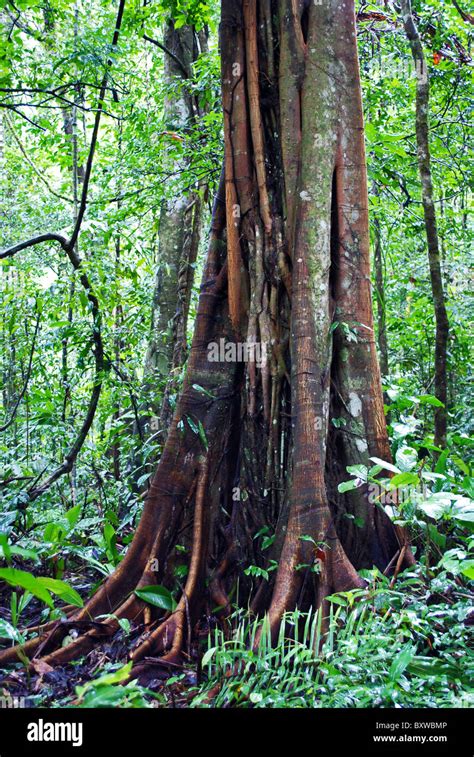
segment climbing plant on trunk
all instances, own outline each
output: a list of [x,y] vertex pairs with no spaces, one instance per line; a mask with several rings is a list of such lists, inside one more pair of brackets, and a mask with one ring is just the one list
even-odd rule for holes
[[[293,0],[222,0],[221,32],[222,82],[225,140],[225,169],[215,201],[209,249],[202,282],[193,342],[181,398],[132,543],[120,566],[71,622],[87,621],[104,613],[115,613],[64,647],[58,646],[66,628],[53,626],[23,649],[31,655],[39,646],[47,664],[60,664],[79,656],[116,628],[121,617],[144,623],[144,633],[132,651],[137,676],[150,655],[162,654],[164,661],[176,661],[202,614],[227,613],[235,597],[258,613],[268,612],[271,631],[276,632],[285,609],[321,605],[330,593],[363,585],[358,568],[409,564],[413,559],[404,534],[369,497],[366,486],[340,493],[348,465],[368,466],[370,457],[390,458],[374,337],[370,283],[368,219],[364,135],[353,2],[325,1],[323,5]],[[181,585],[178,605],[169,613],[146,605],[136,591],[154,584],[175,587],[177,574]],[[0,655],[0,662],[15,659],[14,649]],[[236,359],[244,342],[246,360]]]

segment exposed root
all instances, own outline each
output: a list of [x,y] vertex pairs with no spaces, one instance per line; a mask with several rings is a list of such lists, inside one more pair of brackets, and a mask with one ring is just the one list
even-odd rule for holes
[[272,227],[272,222],[269,199],[267,189],[267,182],[265,166],[263,129],[260,102],[260,91],[258,77],[259,65],[257,43],[257,5],[255,0],[243,0],[243,10],[245,29],[246,57],[249,103],[249,113],[254,154],[255,165],[260,202],[260,210],[266,233],[270,234]]
[[184,632],[186,613],[182,608],[179,608],[166,620],[162,623],[152,632],[148,636],[131,655],[131,659],[136,663],[153,654],[161,654],[164,661],[172,661],[176,662],[180,659],[184,638]]
[[209,457],[201,461],[196,491],[196,498],[194,516],[193,539],[192,553],[187,581],[178,604],[171,616],[158,626],[138,647],[130,657],[135,663],[156,652],[160,653],[168,650],[163,657],[164,661],[177,661],[180,657],[185,636],[185,623],[190,618],[190,605],[195,601],[199,580],[202,576],[207,554],[207,535],[205,527],[206,514],[204,504],[207,486],[209,467]]
[[217,609],[216,611],[220,616],[224,618],[229,616],[231,612],[230,600],[227,592],[225,588],[224,579],[236,557],[236,553],[235,544],[231,543],[223,559],[214,573],[209,587],[212,600]]
[[[86,654],[94,647],[96,643],[105,638],[112,636],[119,628],[118,620],[124,618],[133,621],[137,621],[143,611],[143,605],[134,594],[114,613],[114,616],[106,619],[100,623],[94,623],[94,627],[76,639],[66,646],[56,649],[42,658],[46,663],[52,666],[63,665]],[[70,624],[74,628],[74,621]]]

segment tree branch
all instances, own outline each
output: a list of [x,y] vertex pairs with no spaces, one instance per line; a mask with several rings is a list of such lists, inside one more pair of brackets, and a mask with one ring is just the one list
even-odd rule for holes
[[47,180],[43,175],[36,167],[33,162],[29,157],[20,139],[16,133],[12,124],[6,113],[5,116],[5,121],[13,138],[25,159],[28,164],[36,175],[52,195],[68,203],[73,203],[72,199],[58,193],[50,186]]
[[[85,169],[81,196],[75,226],[68,244],[73,249],[77,240],[85,211],[87,202],[87,197],[91,175],[93,161],[103,107],[110,69],[113,62],[112,57],[109,57],[107,61],[106,66],[102,80],[98,100],[98,105],[95,117],[89,152]],[[120,0],[111,47],[112,54],[117,45],[123,16],[125,0]]]
[[36,340],[38,334],[40,322],[40,313],[38,313],[30,353],[28,366],[25,380],[21,391],[15,403],[10,419],[4,425],[0,426],[0,432],[3,432],[8,429],[15,419],[16,413],[26,391],[31,374],[33,357],[35,348]]
[[474,16],[471,15],[462,10],[457,1],[458,0],[452,0],[452,2],[454,6],[463,20],[469,22],[469,23],[474,25]]
[[41,234],[31,238],[30,239],[12,246],[0,252],[0,259],[5,259],[13,256],[17,253],[23,250],[48,241],[55,241],[59,243],[64,250],[66,250],[68,243],[65,237],[57,233],[51,232]]
[[[94,384],[86,416],[74,442],[65,456],[63,463],[57,467],[41,485],[36,486],[36,481],[28,491],[29,502],[36,499],[63,475],[71,471],[75,460],[83,445],[94,419],[101,391],[105,366],[103,343],[101,333],[101,317],[99,304],[86,273],[81,270],[79,279],[86,292],[91,308],[93,324],[93,335],[95,366]],[[0,253],[0,259],[8,258],[25,249],[47,241],[57,241],[66,253],[74,269],[80,270],[82,262],[75,249],[87,203],[87,196],[103,106],[112,60],[109,56],[102,81],[98,99],[98,107],[96,112],[78,212],[73,232],[69,240],[57,233],[45,233],[13,246]],[[111,47],[112,52],[117,45],[123,16],[125,0],[120,0]]]
[[144,33],[142,38],[156,46],[172,58],[179,67],[183,75],[186,79],[190,79],[190,75],[182,61],[168,48],[162,43],[152,38],[145,34]]

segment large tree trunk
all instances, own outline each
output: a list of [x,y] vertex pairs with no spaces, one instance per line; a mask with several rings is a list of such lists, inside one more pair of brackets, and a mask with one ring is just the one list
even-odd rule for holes
[[[146,622],[146,632],[132,654],[135,663],[155,652],[174,662],[201,612],[219,606],[225,614],[232,589],[239,580],[239,599],[260,613],[267,611],[275,632],[286,609],[320,605],[329,593],[364,585],[356,569],[374,564],[384,570],[398,554],[400,563],[413,561],[403,533],[395,529],[386,514],[371,503],[364,488],[340,495],[337,485],[347,477],[346,465],[368,463],[370,455],[390,459],[374,336],[370,285],[367,195],[362,112],[353,3],[328,0],[322,5],[288,0],[223,0],[221,31],[222,80],[225,127],[225,176],[215,202],[210,247],[204,274],[192,348],[184,387],[133,543],[120,566],[77,617],[84,619],[105,612]],[[157,582],[173,587],[176,564],[185,562],[189,571],[176,610],[165,618],[150,614],[132,590]],[[57,649],[58,631],[47,641],[47,663],[62,663],[89,649],[101,636],[96,627],[64,648]],[[265,344],[268,355],[256,352],[248,361],[216,360],[212,345],[221,341]],[[270,569],[274,559],[278,569],[256,583],[243,572],[250,564]],[[276,536],[268,555],[257,535],[264,527]],[[103,625],[113,631],[118,622],[112,618]],[[0,658],[13,659],[13,651]]]
[[443,405],[435,408],[435,444],[443,448],[446,444],[447,422],[447,354],[449,335],[449,322],[446,307],[440,256],[440,250],[431,171],[431,163],[429,141],[429,86],[428,67],[425,59],[421,42],[411,11],[411,0],[402,0],[401,4],[405,31],[409,41],[416,70],[416,132],[418,164],[422,190],[422,200],[428,250],[428,256],[436,325],[435,342],[435,375],[434,380],[435,396]]

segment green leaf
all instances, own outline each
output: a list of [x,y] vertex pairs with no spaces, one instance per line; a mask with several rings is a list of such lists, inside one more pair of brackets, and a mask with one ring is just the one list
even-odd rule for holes
[[370,460],[375,463],[379,465],[384,469],[388,470],[397,474],[401,473],[400,469],[391,463],[384,461],[377,457],[371,457]]
[[392,490],[401,486],[416,485],[420,482],[417,474],[406,472],[395,475],[392,479],[389,484],[389,489]]
[[53,608],[53,603],[52,598],[49,592],[34,575],[28,572],[12,568],[0,569],[0,580],[4,580],[11,585],[16,587],[20,587],[25,589],[42,601],[48,606]]
[[114,528],[111,523],[107,522],[104,527],[103,532],[105,542],[107,547],[109,557],[116,565],[120,559],[116,546],[116,533]]
[[451,458],[453,462],[466,476],[470,476],[470,470],[469,465],[462,460],[458,455],[453,454],[452,453]]
[[440,456],[435,467],[435,472],[441,474],[445,474],[446,470],[447,460],[449,456],[449,450],[444,450]]
[[396,462],[402,472],[406,472],[411,471],[418,465],[418,453],[414,448],[410,447],[403,447],[398,449],[396,453]]
[[129,678],[133,663],[129,662],[124,666],[113,672],[87,682],[82,686],[76,687],[76,692],[79,697],[82,698],[86,692],[93,688],[100,687],[104,687],[123,682]]
[[84,603],[81,597],[77,591],[64,582],[59,580],[46,577],[40,577],[36,580],[49,591],[54,594],[60,597],[60,599],[67,604],[71,604],[78,607],[82,607]]
[[[429,517],[437,520],[441,518],[446,511],[447,507],[446,502],[441,502],[434,497],[432,497],[419,504],[419,508]],[[449,509],[449,503],[448,506]]]
[[3,534],[0,534],[0,558],[10,561],[12,555],[17,555],[26,559],[32,560],[36,562],[40,561],[36,552],[30,549],[25,549],[8,543],[7,535]]
[[75,526],[80,516],[81,510],[81,505],[77,505],[65,512],[65,516],[68,522],[71,529]]
[[338,486],[338,490],[341,494],[342,493],[353,490],[359,487],[360,485],[359,480],[357,479],[353,479],[348,481],[340,483]]
[[212,399],[215,399],[215,396],[207,390],[201,386],[197,384],[193,384],[192,387],[194,389],[200,393],[201,393],[207,396]]
[[21,642],[22,640],[21,634],[18,631],[13,625],[4,619],[0,619],[0,638],[7,638],[12,640],[16,642]]
[[187,416],[187,420],[190,427],[194,434],[199,435],[199,428],[191,417]]
[[201,662],[201,666],[203,667],[207,666],[218,649],[218,647],[210,647],[205,653],[202,658]]
[[118,618],[118,623],[120,627],[124,632],[127,635],[129,635],[131,630],[131,625],[130,621],[126,618]]
[[426,394],[427,395],[419,395],[417,398],[421,405],[422,404],[428,404],[437,407],[444,407],[444,404],[438,399],[435,396]]
[[171,593],[166,587],[158,585],[151,585],[135,590],[135,594],[140,598],[149,604],[172,612],[176,607],[176,603]]
[[393,661],[389,671],[389,679],[393,684],[397,681],[406,669],[414,656],[414,649],[411,644],[407,644]]
[[336,594],[337,595],[330,595],[326,597],[327,601],[340,606],[346,606],[347,604],[347,600],[343,597],[341,597]]
[[203,426],[200,420],[199,421],[199,436],[206,450],[208,449],[208,442],[204,427]]
[[460,572],[470,580],[474,580],[474,560],[464,560],[461,564],[461,570]]
[[451,662],[429,657],[417,656],[408,664],[408,672],[424,679],[431,677],[441,677],[445,676],[450,680],[458,680],[462,681],[467,678],[460,664],[456,664]]
[[347,472],[354,476],[355,476],[363,482],[367,482],[368,470],[367,466],[360,464],[356,465],[352,465],[346,467]]
[[[93,688],[83,693],[79,698],[80,706],[88,709],[111,708],[124,707],[124,700],[127,694],[125,687],[114,685],[99,685],[97,689]],[[76,692],[79,697],[79,691],[80,687],[76,687]]]

